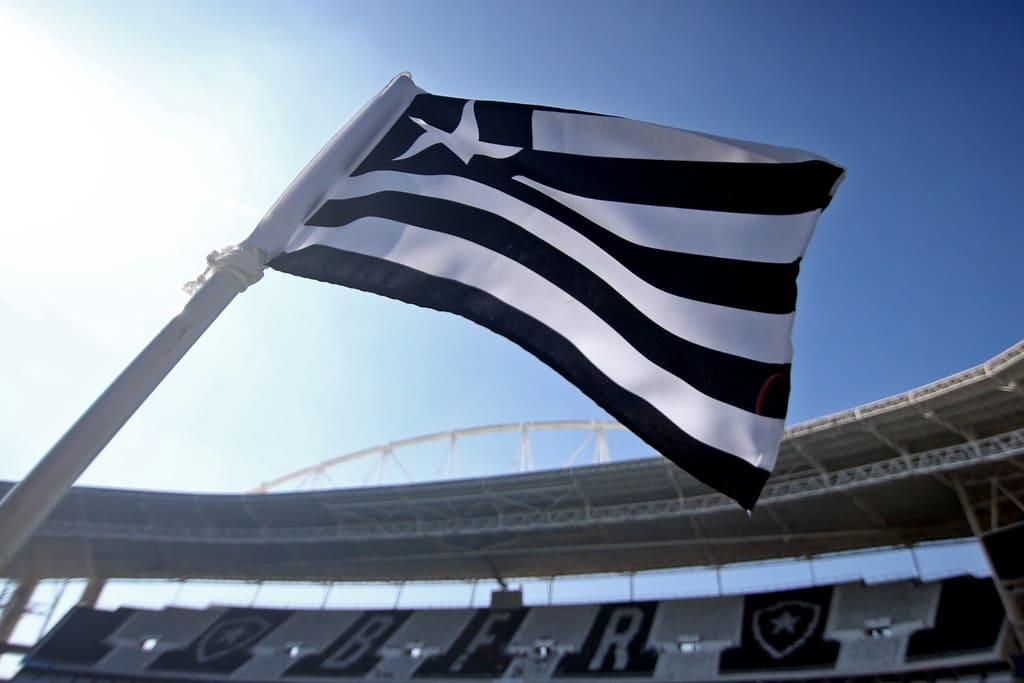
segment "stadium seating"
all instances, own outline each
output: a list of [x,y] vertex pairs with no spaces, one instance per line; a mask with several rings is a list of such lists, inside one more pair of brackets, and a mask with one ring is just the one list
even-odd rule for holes
[[112,646],[111,652],[97,664],[97,668],[103,671],[133,673],[145,669],[164,653],[186,647],[197,633],[205,630],[221,617],[222,610],[213,609],[201,611],[171,608],[167,608],[159,612],[135,611],[112,633],[103,640],[106,644]]
[[247,682],[350,680],[424,681],[437,680],[592,680],[612,677],[617,681],[747,681],[771,679],[870,680],[877,676],[1000,680],[1009,676],[999,654],[1004,618],[991,581],[960,576],[940,583],[846,584],[750,595],[652,602],[480,609],[343,611],[213,607],[205,610],[171,608],[155,611],[122,608],[114,612],[85,608],[73,609],[29,655],[15,681],[42,683],[146,680],[153,683],[207,680]]
[[648,647],[659,652],[657,664],[654,675],[655,679],[683,681],[701,681],[715,677],[722,650],[739,644],[742,630],[743,600],[741,596],[666,601],[661,603],[655,617],[647,643]]
[[359,612],[331,611],[294,612],[276,629],[252,646],[253,658],[242,665],[237,672],[239,677],[261,680],[274,680],[285,673],[295,662],[297,658],[320,652],[351,626],[359,616]]
[[903,581],[880,585],[848,584],[837,586],[834,592],[829,621],[826,632],[831,638],[854,637],[871,637],[871,630],[888,629],[896,633],[907,633],[933,626],[941,587],[939,583],[922,584],[909,581]]

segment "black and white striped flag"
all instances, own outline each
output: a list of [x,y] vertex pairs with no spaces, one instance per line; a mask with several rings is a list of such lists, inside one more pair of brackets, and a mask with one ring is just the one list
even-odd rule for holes
[[[457,99],[424,93],[403,77],[396,80],[405,94],[383,114],[369,106],[349,125],[360,130],[364,147],[346,165],[329,161],[334,140],[296,183],[319,182],[319,196],[305,220],[267,248],[277,270],[369,291],[430,308],[457,313],[511,339],[550,365],[653,447],[699,479],[751,509],[774,464],[783,430],[788,398],[797,272],[813,229],[844,171],[807,152],[719,138],[620,118],[527,105]],[[267,218],[253,237],[273,228]]]

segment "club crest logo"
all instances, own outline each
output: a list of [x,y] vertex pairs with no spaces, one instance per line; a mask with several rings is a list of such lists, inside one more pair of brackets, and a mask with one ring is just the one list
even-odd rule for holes
[[203,664],[248,647],[256,642],[273,628],[273,624],[264,618],[253,616],[244,616],[223,621],[201,639],[196,650],[196,662]]
[[751,625],[753,636],[762,649],[774,659],[782,659],[801,647],[810,639],[819,623],[821,612],[820,605],[804,601],[790,600],[777,603],[754,612]]

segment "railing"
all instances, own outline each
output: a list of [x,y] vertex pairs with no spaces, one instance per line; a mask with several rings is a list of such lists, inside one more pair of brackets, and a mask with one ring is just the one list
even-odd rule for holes
[[[240,528],[205,526],[167,526],[85,521],[55,521],[46,523],[38,533],[45,537],[87,536],[94,538],[203,541],[236,543],[278,541],[351,540],[472,534],[484,531],[523,531],[544,528],[564,528],[611,521],[647,520],[735,509],[735,503],[717,492],[703,495],[605,505],[587,505],[581,499],[576,506],[524,511],[520,509],[500,509],[493,515],[436,519],[408,518],[397,521],[343,522],[329,526],[276,528]],[[1023,429],[971,442],[821,474],[815,474],[767,484],[759,505],[766,506],[807,497],[828,494],[916,476],[926,476],[981,464],[1001,461],[1024,453],[1024,433]],[[574,491],[574,483],[563,484],[567,491]],[[573,477],[586,477],[585,473],[577,472]]]

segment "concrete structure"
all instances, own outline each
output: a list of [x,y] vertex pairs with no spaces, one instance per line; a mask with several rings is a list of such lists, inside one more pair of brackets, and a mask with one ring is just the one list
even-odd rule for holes
[[[752,516],[661,458],[559,470],[401,486],[279,494],[205,495],[75,488],[0,575],[33,580],[51,577],[121,578],[203,578],[261,580],[397,580],[548,576],[600,572],[621,572],[815,555],[835,551],[1013,532],[1024,519],[1024,341],[982,365],[904,394],[792,427],[787,431],[776,470]],[[1022,580],[997,575],[996,582],[1016,633],[1021,634]]]

